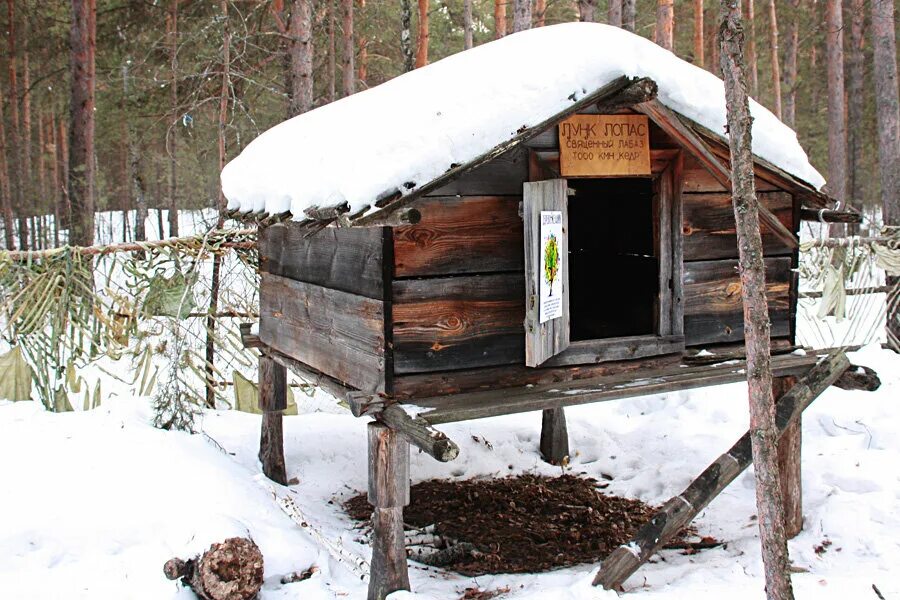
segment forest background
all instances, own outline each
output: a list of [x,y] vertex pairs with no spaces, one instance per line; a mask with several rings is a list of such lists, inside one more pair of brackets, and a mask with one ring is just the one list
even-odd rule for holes
[[[88,245],[95,241],[94,211],[128,211],[122,241],[145,239],[145,217],[158,220],[158,232],[178,236],[178,210],[225,206],[219,183],[220,168],[257,135],[282,120],[378,84],[409,70],[520,29],[576,20],[607,22],[622,26],[673,50],[677,55],[718,74],[718,3],[700,0],[106,0],[7,0],[0,18],[7,36],[0,52],[0,193],[6,248],[41,249],[67,242]],[[871,215],[878,224],[881,204],[898,189],[896,29],[893,0],[754,0],[744,0],[751,95],[795,128],[814,165],[828,178],[828,193]],[[893,115],[893,150],[879,157],[878,142],[886,121],[879,121],[876,96],[892,93]],[[886,88],[883,73],[895,73]]]

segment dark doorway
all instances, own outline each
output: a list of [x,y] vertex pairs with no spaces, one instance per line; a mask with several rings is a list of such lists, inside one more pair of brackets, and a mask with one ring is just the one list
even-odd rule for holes
[[652,180],[642,178],[618,178],[614,179],[569,179],[568,186],[576,191],[569,199],[570,337],[572,341],[655,334],[659,291],[659,260],[656,254]]

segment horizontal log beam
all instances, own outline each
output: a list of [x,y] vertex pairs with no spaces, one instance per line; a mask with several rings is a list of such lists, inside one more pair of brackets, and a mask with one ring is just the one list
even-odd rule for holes
[[[730,450],[716,460],[680,494],[670,499],[650,521],[642,527],[630,542],[617,548],[603,562],[593,582],[608,590],[617,588],[675,535],[686,526],[752,462],[750,431],[746,431]],[[779,400],[776,407],[776,423],[779,437],[820,394],[837,380],[851,366],[844,352],[839,351],[823,359]]]
[[284,366],[288,369],[311,385],[321,388],[339,400],[345,398],[352,392],[358,391],[345,385],[333,378],[307,365],[273,349],[263,345],[264,353],[269,356],[276,362]]
[[375,415],[376,419],[399,433],[410,443],[441,462],[448,462],[453,460],[459,455],[459,447],[443,433],[434,428],[424,419],[410,415],[400,405],[394,404],[386,407]]
[[826,210],[826,209],[817,210],[801,208],[800,213],[800,219],[806,221],[813,221],[831,223],[862,223],[862,215],[859,213],[847,211]]

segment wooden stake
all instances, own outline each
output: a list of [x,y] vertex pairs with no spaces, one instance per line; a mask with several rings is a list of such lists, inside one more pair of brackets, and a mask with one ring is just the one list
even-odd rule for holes
[[[789,425],[784,431],[778,443],[778,463],[784,510],[785,533],[787,538],[793,538],[801,532],[803,523],[801,475],[801,442],[802,416],[798,416],[797,420]],[[774,377],[772,386],[773,397],[780,398],[796,384],[796,377]]]
[[540,450],[544,460],[555,465],[561,464],[570,454],[565,414],[563,408],[543,409],[542,418],[542,427],[540,443]]
[[264,473],[268,478],[282,485],[287,484],[283,444],[283,433],[282,412],[287,406],[287,393],[286,368],[266,355],[259,358],[259,407],[263,412],[260,441],[259,459]]
[[394,591],[410,589],[404,540],[403,507],[409,504],[409,445],[401,435],[383,424],[374,422],[368,424],[368,501],[374,508],[372,518],[372,554],[368,596],[368,600],[382,600]]
[[[729,450],[715,461],[680,494],[670,499],[650,521],[642,527],[630,542],[617,548],[603,562],[593,582],[607,589],[616,589],[678,532],[689,523],[751,463],[751,437],[749,429]],[[821,361],[786,394],[781,398],[776,407],[776,422],[778,434],[783,433],[816,398],[845,372],[850,364],[844,353],[839,350]]]

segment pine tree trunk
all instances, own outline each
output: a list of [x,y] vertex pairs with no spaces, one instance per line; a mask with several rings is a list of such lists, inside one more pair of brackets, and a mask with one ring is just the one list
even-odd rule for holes
[[896,38],[894,33],[895,11],[893,0],[871,0],[871,21],[873,49],[873,75],[875,91],[880,177],[884,224],[896,226],[900,226],[900,140],[900,101],[898,101],[898,87]]
[[50,167],[50,187],[52,191],[48,196],[48,200],[52,203],[50,207],[50,211],[53,216],[52,236],[53,246],[58,248],[59,244],[60,208],[62,201],[60,170],[59,148],[57,126],[55,114],[52,111],[49,116],[48,145],[48,149],[50,153],[49,161]]
[[[134,241],[146,241],[146,222],[148,215],[148,211],[145,186],[141,172],[140,152],[137,146],[137,135],[133,120],[126,109],[125,118],[127,119],[126,136],[128,171],[128,181],[125,185],[130,185],[132,195],[134,199],[135,208]],[[127,109],[130,98],[130,76],[128,66],[130,58],[122,68],[124,105]]]
[[777,461],[777,438],[770,358],[770,324],[767,304],[763,255],[751,149],[751,118],[744,74],[743,37],[739,0],[722,0],[722,21],[720,25],[721,64],[725,85],[731,166],[732,196],[737,232],[742,302],[743,306],[750,416],[751,448],[756,477],[756,500],[768,600],[791,600],[793,596],[784,526],[784,517]]
[[693,16],[694,18],[693,38],[694,56],[694,64],[702,68],[705,66],[704,55],[704,0],[694,0],[693,4],[694,8]]
[[[366,86],[368,62],[368,40],[366,36],[360,34],[359,41],[359,52],[358,79],[365,89]],[[366,0],[359,0],[360,9],[363,11],[363,21],[365,21],[365,16]]]
[[289,118],[309,111],[313,106],[313,48],[311,16],[312,12],[311,0],[293,0],[288,30],[290,65],[289,69],[290,87]]
[[[826,38],[828,85],[828,151],[829,161],[828,188],[831,195],[842,203],[847,202],[847,138],[844,69],[842,0],[826,0]],[[838,224],[832,224],[832,233],[843,232],[843,227]]]
[[8,28],[8,76],[11,131],[10,149],[8,160],[11,164],[11,186],[13,194],[13,205],[19,224],[19,249],[24,250],[28,249],[27,238],[27,227],[23,227],[24,217],[23,209],[25,205],[23,162],[21,157],[22,141],[19,113],[19,91],[17,75],[16,23],[15,0],[7,0]]
[[343,29],[342,34],[342,63],[344,96],[352,95],[356,91],[355,68],[355,50],[353,26],[354,26],[353,3],[354,0],[341,0],[342,10]]
[[791,0],[791,15],[789,33],[785,45],[783,83],[784,95],[782,113],[782,121],[792,128],[796,128],[796,113],[798,78],[797,64],[799,41],[799,20],[800,0]]
[[[30,80],[30,72],[29,55],[26,46],[23,50],[22,86],[22,121],[23,143],[22,153],[23,163],[23,176],[22,184],[25,203],[22,207],[24,213],[28,216],[34,216],[38,208],[33,186],[33,166],[32,159],[33,155],[32,130]],[[25,246],[37,248],[37,237],[31,242],[27,235],[21,240]],[[29,33],[26,18],[25,23],[25,40],[29,39]],[[33,221],[30,231],[35,232]]]
[[9,167],[5,127],[5,121],[3,111],[3,97],[2,90],[0,90],[0,212],[2,212],[2,217],[4,229],[4,236],[5,246],[7,250],[15,250],[14,221],[12,209],[12,192],[10,182],[10,167]]
[[[474,44],[473,35],[473,23],[472,0],[463,0],[464,42],[464,49],[472,49]],[[542,18],[542,13],[539,13],[539,18]]]
[[608,0],[608,11],[607,20],[608,24],[618,27],[622,27],[623,21],[623,4],[622,0]]
[[498,39],[506,35],[507,30],[506,7],[507,0],[494,0],[494,12],[495,34],[495,39]]
[[328,39],[328,57],[327,62],[328,84],[328,95],[330,103],[337,99],[336,88],[336,9],[335,0],[328,0],[328,29],[327,33]]
[[636,10],[636,0],[623,0],[623,29],[631,32],[635,32]]
[[532,22],[532,0],[513,0],[514,4],[513,7],[514,11],[513,30],[515,32],[526,30],[531,28]]
[[59,216],[57,229],[68,229],[70,224],[71,206],[68,194],[69,170],[68,129],[68,124],[60,117],[57,127],[58,145],[58,164],[60,168],[59,205]]
[[[171,108],[170,129],[167,135],[168,143],[169,162],[168,219],[170,238],[179,236],[178,217],[177,187],[177,134],[179,117],[177,68],[178,23],[178,0],[171,0],[170,8],[167,21],[168,29],[171,76],[170,95]],[[161,231],[160,236],[165,237]]]
[[744,17],[746,24],[745,30],[747,33],[747,55],[746,53],[747,68],[749,72],[750,95],[755,98],[759,95],[757,56],[756,47],[755,14],[754,0],[747,0],[743,7],[745,11]]
[[411,28],[412,14],[410,0],[401,0],[401,40],[400,38],[401,53],[404,59],[404,72],[410,72],[415,66],[414,55],[412,48]]
[[72,76],[71,84],[69,168],[68,196],[71,209],[69,244],[85,246],[92,245],[94,240],[94,202],[93,197],[94,175],[94,60],[96,44],[96,0],[72,0],[73,16],[70,39]]
[[579,19],[583,22],[596,22],[596,4],[597,0],[577,0],[577,5],[579,13]]
[[718,38],[716,23],[716,19],[708,19],[709,25],[709,41],[710,39],[709,54],[710,58],[709,63],[709,68],[712,73],[719,75],[720,73],[720,48]]
[[[542,27],[545,25],[546,11],[547,7],[546,4],[546,0],[536,0],[534,8],[534,27]],[[471,3],[471,0],[465,0],[465,2]]]
[[658,0],[657,10],[656,31],[656,43],[666,49],[674,52],[674,0]]
[[774,103],[773,103],[775,115],[780,119],[782,118],[782,103],[781,84],[778,36],[777,14],[775,0],[769,0],[768,8],[769,18],[769,35],[770,49],[771,71]]
[[[864,0],[851,0],[849,13],[851,21],[849,54],[847,63],[848,157],[848,182],[847,187],[849,195],[848,202],[861,207],[865,198],[864,158],[865,153],[864,116],[864,48],[865,4]],[[850,226],[847,231],[853,233],[859,228]]]
[[428,64],[429,37],[429,0],[418,0],[418,21],[416,47],[415,67],[419,68]]

